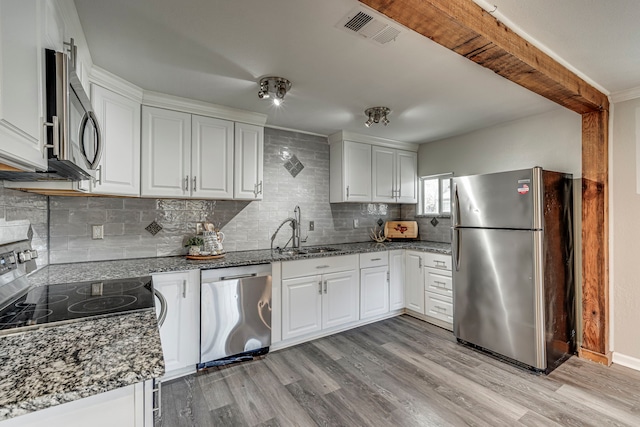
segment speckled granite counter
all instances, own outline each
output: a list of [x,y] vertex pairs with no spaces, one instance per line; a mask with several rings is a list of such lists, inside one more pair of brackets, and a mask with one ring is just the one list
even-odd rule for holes
[[[149,311],[115,316],[41,329],[0,337],[0,420],[45,408],[164,375],[164,365],[155,312]],[[338,250],[329,253],[288,256],[272,254],[270,250],[259,250],[228,253],[224,258],[210,261],[193,261],[180,257],[147,258],[127,260],[76,263],[47,266],[28,277],[32,285],[39,286],[49,284],[146,276],[152,273],[243,266],[311,258],[401,249],[407,249],[450,254],[450,244],[433,242],[416,241],[376,243],[372,242],[332,245],[324,245]]]
[[139,312],[90,320],[53,327],[44,328],[0,337],[0,420],[2,420],[144,381],[149,379],[161,377],[164,373],[164,362],[154,309]]
[[51,265],[40,270],[29,277],[30,282],[37,286],[47,284],[73,282],[92,280],[105,280],[144,276],[152,273],[204,269],[232,267],[311,258],[400,249],[412,249],[422,251],[451,254],[450,244],[445,243],[422,241],[392,242],[378,243],[370,242],[333,245],[323,245],[337,250],[332,252],[317,254],[305,254],[290,256],[286,256],[274,253],[269,250],[258,250],[227,253],[224,258],[214,260],[200,261],[188,260],[184,257],[172,257],[146,258],[126,260],[89,262],[67,264]]

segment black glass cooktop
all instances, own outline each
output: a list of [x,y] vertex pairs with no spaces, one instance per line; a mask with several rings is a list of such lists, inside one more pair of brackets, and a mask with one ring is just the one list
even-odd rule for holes
[[49,285],[33,288],[27,293],[0,311],[0,333],[7,333],[16,328],[44,326],[51,326],[91,317],[98,317],[154,308],[154,299],[151,276],[146,277]]

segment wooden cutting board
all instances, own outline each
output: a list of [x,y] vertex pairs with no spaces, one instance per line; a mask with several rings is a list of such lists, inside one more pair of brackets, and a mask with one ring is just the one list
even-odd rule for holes
[[416,221],[388,221],[385,223],[384,232],[385,236],[389,239],[414,239],[418,237],[418,226]]

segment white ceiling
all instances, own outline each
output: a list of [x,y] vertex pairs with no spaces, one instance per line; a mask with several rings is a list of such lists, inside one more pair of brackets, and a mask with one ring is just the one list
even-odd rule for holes
[[[327,135],[342,130],[410,142],[427,142],[558,108],[555,104],[506,80],[405,28],[394,42],[379,46],[336,28],[336,24],[360,2],[354,0],[121,0],[74,0],[95,64],[145,89],[268,114],[267,124]],[[618,40],[601,40],[598,46],[609,50],[591,49],[585,35],[593,33],[604,39],[613,31],[617,38],[624,31],[610,26],[600,32],[593,19],[573,23],[576,14],[602,13],[612,17],[611,6],[594,0],[541,0],[525,2],[517,0],[493,0],[505,17],[511,17],[522,29],[549,46],[610,91],[640,84],[640,72],[624,73],[625,67],[640,67],[640,43],[632,43],[635,34],[628,34],[629,57],[612,48]],[[277,108],[257,98],[258,79],[268,74],[286,77],[294,83],[282,107]],[[390,126],[375,125],[365,128],[364,108],[382,105],[392,108]],[[638,0],[617,0],[616,4],[630,5]],[[627,23],[632,18],[621,12]]]

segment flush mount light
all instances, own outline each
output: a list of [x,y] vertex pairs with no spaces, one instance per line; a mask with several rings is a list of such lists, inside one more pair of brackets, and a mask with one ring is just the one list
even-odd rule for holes
[[290,90],[292,85],[290,81],[281,77],[264,77],[259,82],[260,89],[257,96],[261,99],[271,99],[274,105],[278,106],[282,103],[286,93]]
[[385,127],[390,123],[387,117],[391,111],[388,107],[372,107],[365,110],[365,114],[368,118],[366,122],[365,121],[365,126],[370,127],[374,123],[378,123],[382,122]]

